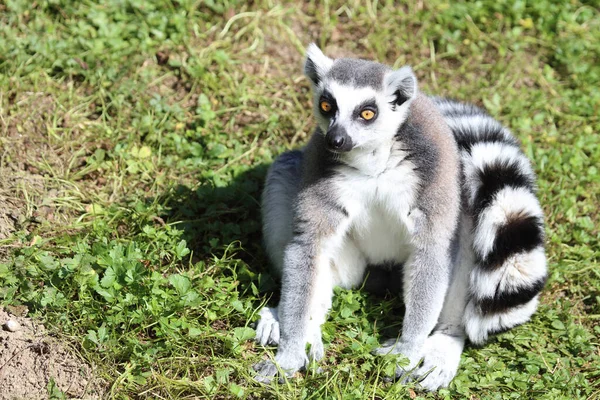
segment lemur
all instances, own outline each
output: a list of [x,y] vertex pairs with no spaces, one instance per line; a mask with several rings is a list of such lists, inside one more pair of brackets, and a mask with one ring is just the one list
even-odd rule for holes
[[278,307],[261,309],[255,337],[260,344],[279,344],[274,362],[267,360],[254,366],[257,380],[268,383],[280,370],[289,376],[308,365],[309,359],[319,360],[325,355],[320,330],[331,305],[334,287],[355,288],[363,283],[368,266],[381,266],[388,274],[386,279],[402,293],[405,311],[401,334],[373,352],[377,354],[402,354],[410,360],[408,366],[397,368],[395,378],[420,380],[420,386],[431,391],[448,385],[456,374],[465,340],[482,345],[490,335],[502,332],[528,321],[535,310],[547,276],[544,242],[543,212],[536,196],[535,176],[530,163],[510,131],[477,106],[421,94],[410,66],[395,70],[376,62],[350,58],[330,59],[314,43],[308,47],[304,71],[312,84],[317,128],[304,149],[281,154],[268,171],[262,200],[263,232],[267,253],[282,284]]

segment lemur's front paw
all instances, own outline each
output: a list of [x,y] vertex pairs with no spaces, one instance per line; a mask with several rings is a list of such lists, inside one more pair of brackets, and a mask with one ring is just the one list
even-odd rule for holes
[[279,344],[280,334],[278,312],[277,308],[264,307],[259,313],[261,319],[257,322],[256,329],[256,335],[255,340],[262,345],[275,345]]
[[[285,377],[292,377],[297,371],[305,369],[305,368],[308,363],[308,357],[304,354],[293,355],[287,354],[278,354],[275,358],[275,362],[268,360],[266,360],[254,365],[253,368],[257,373],[255,379],[259,382],[270,384],[274,378],[279,375],[279,370],[283,373]],[[279,382],[283,384],[284,377],[280,375]]]
[[411,373],[419,364],[422,358],[422,348],[407,344],[402,342],[397,339],[389,339],[383,343],[383,346],[374,350],[372,354],[379,355],[401,354],[406,357],[409,361],[408,365],[402,367],[398,366],[396,369],[394,377],[389,377],[390,379],[400,379],[404,382],[406,382]]
[[255,380],[262,383],[269,384],[278,374],[278,370],[277,365],[273,362],[269,360],[265,360],[254,365],[253,369],[257,372],[255,376]]
[[412,379],[419,381],[419,385],[425,389],[433,392],[441,387],[447,387],[456,374],[464,344],[464,338],[439,333],[435,333],[427,339],[424,348],[424,353],[423,364],[413,371],[411,375]]

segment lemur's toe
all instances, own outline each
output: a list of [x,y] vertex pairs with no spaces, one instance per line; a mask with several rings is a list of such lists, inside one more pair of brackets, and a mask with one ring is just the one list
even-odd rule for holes
[[389,338],[382,343],[382,347],[393,347],[397,345],[399,341],[399,338]]
[[421,366],[411,373],[412,379],[418,381],[420,386],[429,391],[435,391],[442,387],[447,387],[457,373],[464,342],[463,336],[453,336],[440,333],[435,333],[428,338],[425,347],[423,362]]
[[383,342],[381,347],[377,348],[372,351],[372,354],[377,355],[383,355],[396,354],[400,353],[398,339],[396,338],[391,338],[389,339],[388,339]]
[[395,350],[395,346],[391,345],[393,346],[383,346],[372,350],[372,354],[382,356],[392,354],[397,354],[393,351]]
[[277,375],[278,371],[276,364],[269,360],[266,360],[253,365],[253,369],[257,372],[254,379],[258,382],[268,384],[272,382],[273,378]]
[[413,379],[417,380],[419,386],[428,391],[436,391],[442,387],[447,387],[450,382],[455,375],[449,372],[442,369],[430,368],[427,366],[418,369],[413,375]]
[[263,346],[268,345],[276,345],[279,343],[280,335],[280,331],[277,310],[273,308],[264,307],[259,314],[261,316],[260,320],[256,324],[256,334],[255,341]]
[[255,364],[252,368],[257,372],[254,379],[258,382],[266,384],[271,384],[275,378],[280,383],[284,383],[287,378],[292,378],[296,371],[295,369],[289,369],[289,370],[280,368],[277,364],[270,360],[266,360]]

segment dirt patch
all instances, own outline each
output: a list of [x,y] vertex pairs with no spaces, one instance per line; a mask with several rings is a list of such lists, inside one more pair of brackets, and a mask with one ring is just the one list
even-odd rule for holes
[[[95,186],[96,182],[84,181],[85,185],[74,185],[74,180],[86,178],[75,174],[78,168],[85,166],[85,158],[94,152],[102,143],[87,139],[96,134],[90,127],[98,122],[87,119],[92,111],[88,108],[77,107],[74,100],[55,99],[58,95],[53,88],[51,93],[22,91],[9,94],[0,105],[0,208],[0,240],[9,239],[17,231],[29,233],[46,222],[59,226],[70,221],[72,217],[80,214],[83,208],[79,203],[62,201],[67,198],[80,200],[85,195],[88,184]],[[0,246],[0,262],[8,256],[8,246]],[[70,91],[69,87],[66,83],[62,93]],[[74,89],[80,96],[83,89]]]
[[[12,199],[2,194],[2,186],[0,181],[0,240],[8,238],[16,229],[24,218],[21,205],[14,199]],[[0,246],[0,263],[9,257],[10,246]]]
[[49,398],[49,386],[53,380],[56,388],[60,390],[69,398],[77,398],[92,399],[101,398],[104,391],[104,386],[100,380],[94,377],[93,369],[55,339],[49,336],[42,325],[36,323],[30,318],[16,316],[0,308],[0,323],[2,327],[0,331],[0,400],[31,399],[42,399]]
[[[23,94],[15,95],[14,103],[20,105],[2,104],[0,108],[7,106],[6,115],[0,121],[0,240],[9,238],[15,231],[27,228],[28,221],[32,216],[32,204],[27,202],[26,197],[31,200],[43,197],[45,187],[44,178],[40,173],[38,165],[46,161],[50,165],[55,165],[57,158],[47,144],[45,124],[51,117],[56,108],[50,96],[28,92]],[[8,249],[0,247],[0,261],[7,256]],[[11,109],[15,108],[18,112]]]
[[22,215],[21,208],[17,201],[8,197],[3,195],[0,192],[0,240],[8,237],[15,229],[15,228],[23,218]]

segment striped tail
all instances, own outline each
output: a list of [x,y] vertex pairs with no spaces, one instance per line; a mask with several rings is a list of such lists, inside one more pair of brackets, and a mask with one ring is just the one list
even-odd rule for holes
[[460,148],[463,167],[463,199],[465,211],[472,217],[473,231],[473,249],[475,264],[470,276],[470,298],[467,305],[464,318],[465,330],[472,343],[483,344],[490,335],[508,330],[527,321],[537,308],[538,296],[546,281],[547,273],[544,245],[543,213],[536,195],[534,172],[529,161],[519,148],[519,144],[509,131],[479,108],[442,99],[436,99],[438,104],[454,134]]

